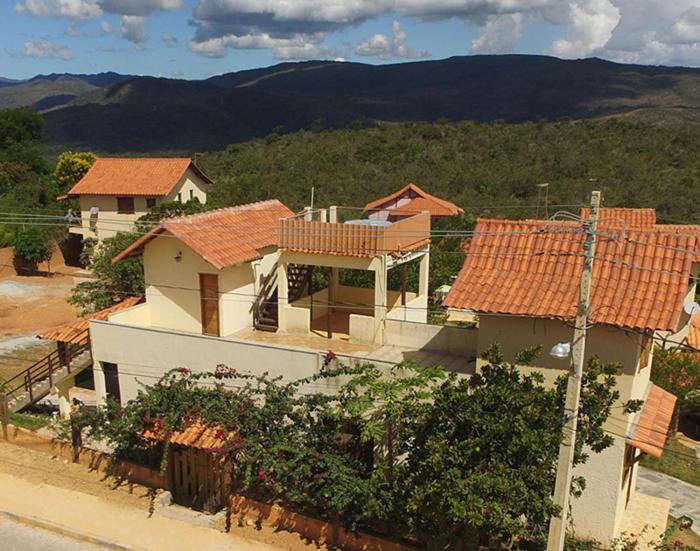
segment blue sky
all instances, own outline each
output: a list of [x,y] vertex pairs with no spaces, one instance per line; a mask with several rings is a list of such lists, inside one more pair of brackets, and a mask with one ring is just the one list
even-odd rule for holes
[[371,63],[390,63],[423,59],[439,59],[453,55],[507,53],[537,53],[569,58],[596,56],[620,62],[700,66],[700,0],[404,0],[0,0],[0,76],[19,79],[50,72],[94,73],[106,71],[195,79],[226,72],[268,65],[288,60],[315,59],[341,59]]

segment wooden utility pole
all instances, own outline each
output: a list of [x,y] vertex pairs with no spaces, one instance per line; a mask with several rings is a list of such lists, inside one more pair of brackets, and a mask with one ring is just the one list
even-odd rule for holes
[[591,195],[591,205],[589,218],[583,222],[583,230],[585,234],[584,249],[584,261],[579,290],[579,299],[571,351],[572,370],[569,375],[564,410],[565,418],[562,441],[560,445],[553,502],[561,508],[560,516],[553,516],[550,521],[547,551],[563,551],[566,533],[573,469],[577,426],[584,361],[587,327],[590,302],[590,295],[600,200],[600,191],[593,191]]
[[8,432],[9,418],[9,409],[8,398],[6,394],[0,392],[0,423],[2,427],[2,434],[5,441],[9,440]]

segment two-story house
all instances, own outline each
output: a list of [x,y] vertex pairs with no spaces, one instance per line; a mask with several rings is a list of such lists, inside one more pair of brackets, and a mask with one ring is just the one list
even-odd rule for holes
[[202,203],[206,202],[208,185],[212,183],[189,158],[98,158],[81,180],[59,199],[77,199],[80,206],[80,221],[69,228],[69,232],[85,238],[94,238],[101,240],[133,229],[135,221],[160,204],[176,201],[184,203],[195,199]]
[[[695,235],[668,231],[651,223],[644,229],[631,229],[630,224],[604,223],[599,227],[593,270],[590,313],[585,352],[586,360],[595,356],[607,363],[619,363],[621,372],[617,379],[621,403],[636,398],[646,403],[640,413],[628,414],[618,405],[604,427],[614,439],[614,445],[600,453],[591,453],[588,462],[575,468],[574,475],[584,476],[588,484],[582,497],[572,501],[572,517],[577,534],[607,543],[626,526],[626,513],[642,496],[635,496],[636,464],[642,453],[661,456],[676,398],[650,383],[654,345],[664,337],[678,332],[689,325],[689,316],[683,307],[695,297],[698,243]],[[462,270],[444,302],[448,307],[477,313],[479,326],[477,340],[478,355],[497,342],[508,362],[516,362],[517,352],[539,344],[543,351],[532,365],[519,367],[525,372],[540,371],[550,383],[571,369],[570,361],[555,358],[548,353],[558,343],[572,343],[583,262],[584,236],[580,222],[524,221],[480,219],[466,250],[467,254]],[[654,506],[645,506],[650,514],[657,513],[656,520],[665,526],[669,503],[657,499]],[[601,212],[601,222],[609,213]]]

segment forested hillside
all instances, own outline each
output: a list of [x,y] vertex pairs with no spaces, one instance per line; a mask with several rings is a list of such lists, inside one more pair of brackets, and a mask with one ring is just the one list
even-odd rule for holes
[[534,210],[525,208],[505,209],[501,205],[536,205],[537,184],[550,182],[549,204],[580,204],[586,200],[591,189],[601,189],[608,206],[650,206],[657,207],[661,221],[700,222],[700,128],[695,126],[667,127],[610,120],[512,124],[460,122],[454,123],[406,123],[353,129],[304,131],[286,135],[273,134],[264,139],[229,146],[226,150],[198,157],[198,162],[216,184],[211,196],[219,205],[277,197],[297,210],[309,203],[311,188],[315,187],[316,205],[364,205],[368,200],[384,195],[411,181],[438,195],[452,200],[471,212],[519,217],[534,215]]

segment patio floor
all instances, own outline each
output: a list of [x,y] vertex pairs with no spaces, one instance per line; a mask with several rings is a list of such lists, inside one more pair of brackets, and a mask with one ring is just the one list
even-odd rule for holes
[[441,366],[448,370],[467,375],[474,374],[476,364],[475,360],[466,356],[451,354],[446,354],[436,350],[406,348],[393,346],[382,346],[349,342],[347,336],[340,333],[334,335],[332,339],[328,339],[325,335],[312,332],[305,334],[295,334],[279,332],[273,333],[247,328],[229,336],[233,338],[282,346],[309,349],[322,352],[330,350],[336,353],[389,363],[399,363],[403,361],[410,360],[424,366]]
[[667,524],[670,507],[670,501],[666,499],[650,496],[636,491],[631,498],[623,515],[620,533],[634,534],[638,538],[639,544],[638,551],[652,551],[654,547],[653,542],[660,540],[659,535],[665,531]]

